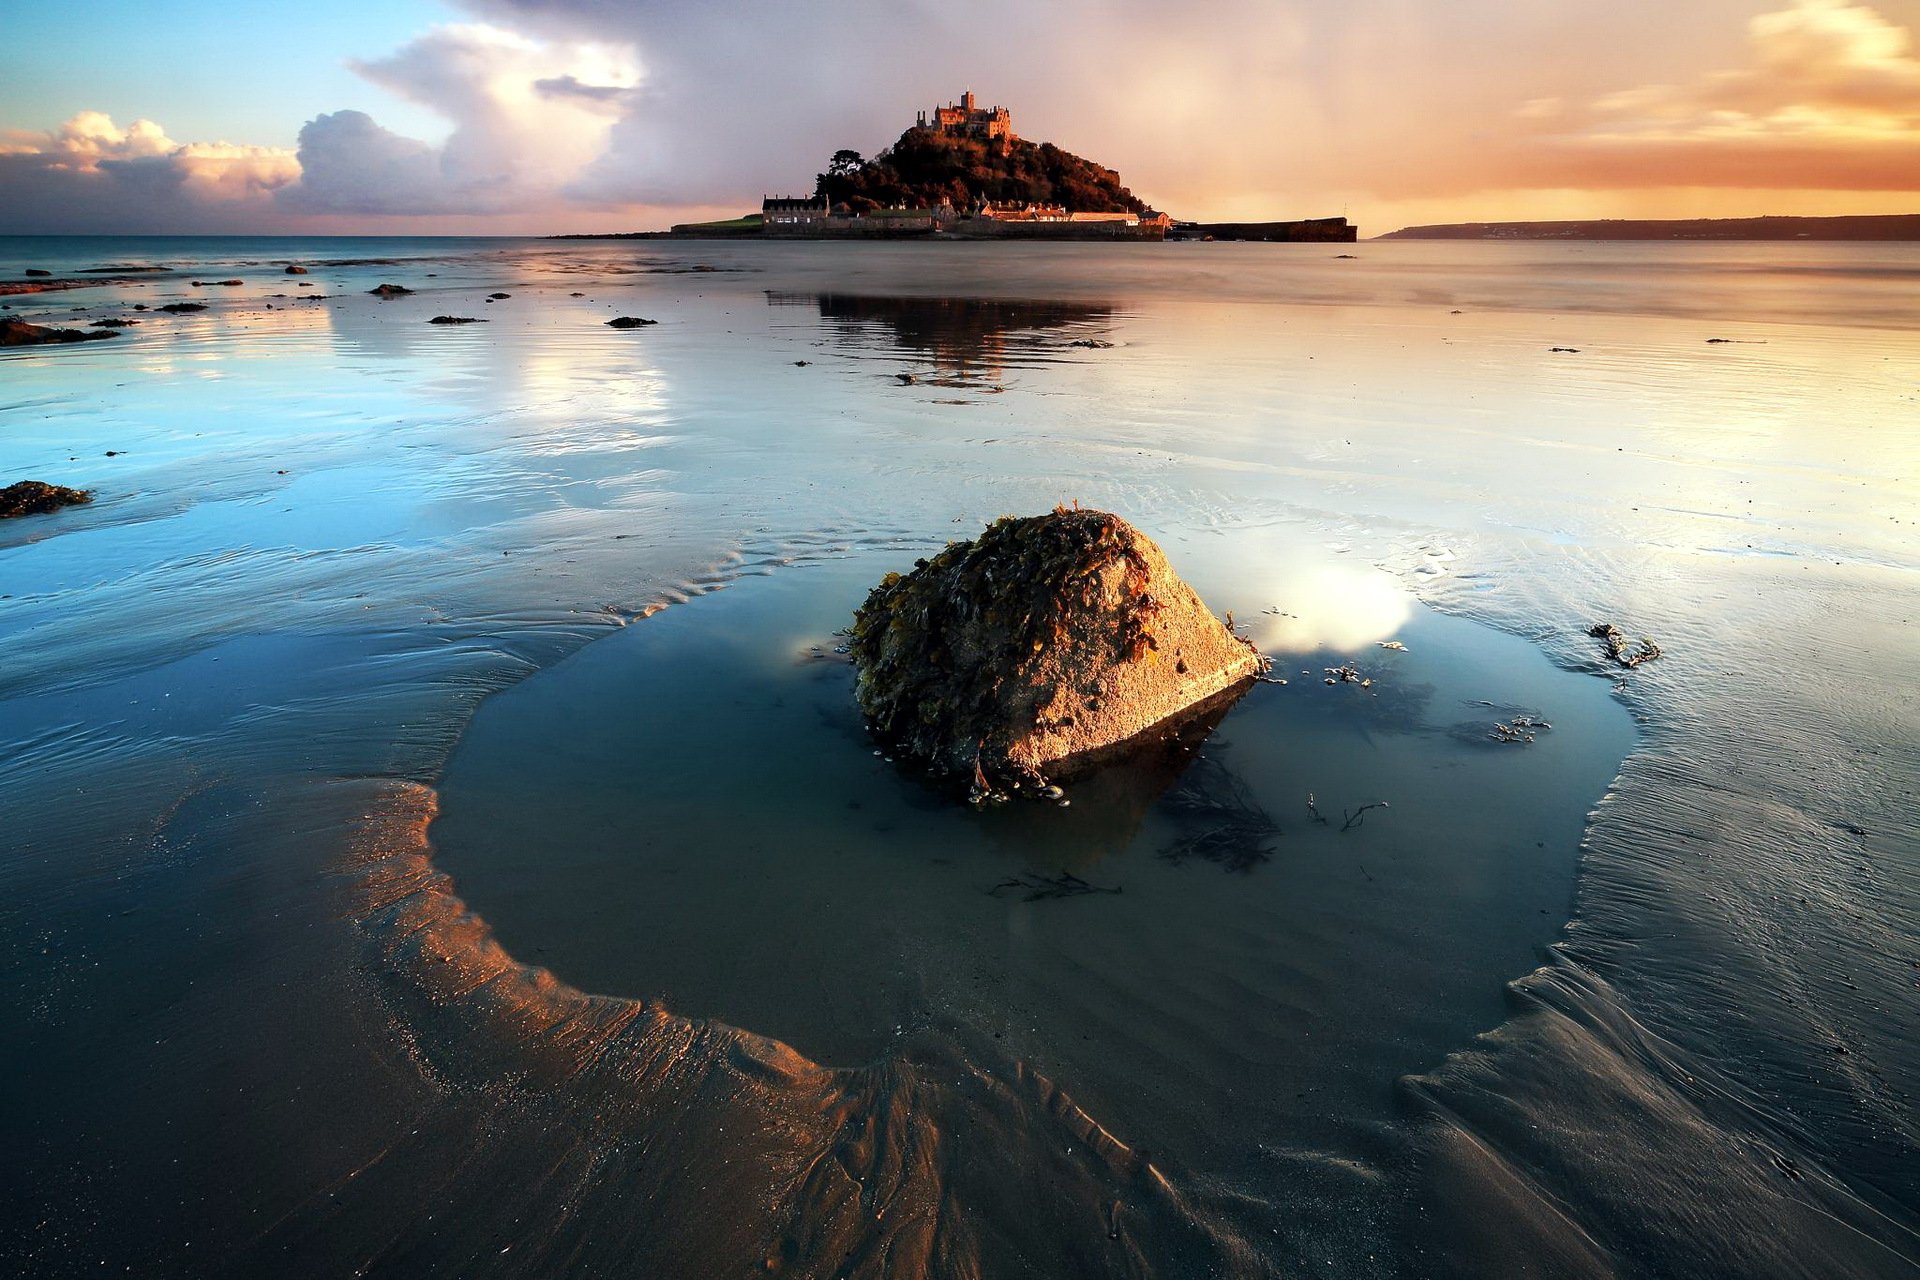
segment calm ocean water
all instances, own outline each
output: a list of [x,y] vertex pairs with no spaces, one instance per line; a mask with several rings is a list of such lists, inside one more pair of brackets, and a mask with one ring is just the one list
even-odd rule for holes
[[[1373,1275],[1904,1276],[1920,1267],[1920,698],[1912,681],[1920,591],[1920,245],[1361,243],[1345,261],[1328,246],[769,245],[583,241],[0,238],[0,279],[146,265],[124,283],[0,299],[39,322],[140,321],[108,342],[0,352],[0,484],[31,477],[95,490],[90,506],[0,524],[0,1073],[0,1257],[30,1275]],[[874,579],[1001,515],[1077,501],[1122,512],[1277,659],[1276,672],[1185,759],[1083,785],[1066,811],[959,813],[871,754],[832,637]],[[1609,666],[1587,627],[1603,621],[1658,641],[1665,655],[1630,672]],[[1553,724],[1524,746],[1486,737],[1517,714]],[[1031,896],[1062,870],[1112,894]],[[1376,683],[1326,686],[1322,670],[1351,660]]]

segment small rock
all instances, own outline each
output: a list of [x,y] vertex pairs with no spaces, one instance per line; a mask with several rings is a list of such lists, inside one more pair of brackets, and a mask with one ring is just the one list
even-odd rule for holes
[[1618,627],[1607,622],[1590,626],[1587,633],[1593,637],[1602,639],[1610,659],[1622,667],[1631,669],[1664,655],[1658,644],[1644,637],[1639,640],[1637,646],[1630,645],[1628,638]]
[[655,320],[637,317],[621,316],[605,322],[610,327],[618,329],[629,329],[658,324]]
[[369,293],[384,300],[412,294],[414,291],[408,288],[390,283],[384,283],[369,291]]
[[52,273],[48,270],[33,268],[27,268],[24,273],[27,277],[37,277],[44,278],[51,277]]
[[430,319],[428,323],[436,325],[458,325],[488,322],[477,318],[446,315],[439,315]]
[[308,269],[302,266],[294,265],[290,265],[285,268],[285,274],[290,275],[303,275],[308,274]]
[[160,306],[158,310],[164,312],[176,314],[182,314],[203,311],[207,309],[206,304],[187,302],[179,302]]
[[510,294],[503,292],[496,292],[488,295],[488,300],[502,300],[510,298]]

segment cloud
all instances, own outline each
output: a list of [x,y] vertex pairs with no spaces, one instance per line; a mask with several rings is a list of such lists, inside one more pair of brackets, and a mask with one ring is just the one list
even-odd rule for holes
[[[1023,0],[977,0],[963,8],[920,0],[843,0],[828,6],[760,2],[714,5],[680,3],[618,4],[595,0],[462,0],[484,20],[556,40],[589,40],[634,51],[646,70],[631,90],[614,100],[620,111],[604,151],[567,190],[575,198],[597,202],[756,202],[764,192],[810,190],[817,171],[839,147],[871,152],[893,141],[920,110],[970,89],[1013,108],[1017,130],[1121,167],[1148,198],[1212,164],[1237,171],[1254,168],[1245,128],[1220,126],[1253,118],[1311,121],[1324,111],[1315,100],[1325,80],[1314,38],[1328,23],[1313,7],[1293,0],[1217,0],[1202,14],[1175,12],[1151,0],[1081,0],[1039,7]],[[1138,167],[1144,155],[1159,160],[1158,173]]]
[[1883,207],[1920,188],[1920,66],[1908,31],[1867,2],[1778,0],[1756,18],[1757,0],[1614,0],[1605,7],[1574,0],[1460,0],[1443,7],[1398,0],[1218,0],[1181,10],[1158,0],[977,0],[962,9],[930,0],[840,0],[829,7],[760,0],[714,5],[679,0],[454,0],[473,20],[431,29],[389,55],[349,63],[369,85],[443,118],[445,135],[408,138],[381,125],[377,105],[318,114],[301,129],[297,151],[174,141],[149,120],[122,127],[94,112],[45,133],[0,133],[0,230],[625,229],[754,206],[762,193],[805,190],[833,150],[883,148],[923,109],[970,88],[1013,109],[1017,130],[1118,168],[1140,196],[1183,217],[1264,218],[1352,212],[1372,229],[1392,211],[1458,217],[1727,213],[1786,196],[1804,213]]
[[1750,66],[1706,74],[1687,84],[1653,84],[1599,96],[1581,109],[1534,101],[1519,108],[1515,119],[1541,127],[1536,134],[1523,131],[1496,169],[1499,179],[1520,185],[1602,187],[1715,186],[1905,192],[1920,191],[1920,59],[1914,56],[1910,34],[1870,7],[1839,0],[1796,0],[1790,8],[1755,16],[1746,28]]
[[300,129],[297,159],[302,174],[299,183],[282,189],[280,197],[288,207],[309,212],[410,215],[454,212],[463,209],[463,196],[445,178],[440,150],[422,141],[404,137],[382,127],[362,111],[344,110],[318,116]]
[[141,118],[122,129],[105,113],[84,110],[53,130],[39,133],[11,129],[0,135],[0,232],[59,230],[72,233],[106,233],[135,229],[162,233],[244,230],[272,206],[272,196],[299,177],[300,167],[292,152],[282,149],[213,142],[179,143],[168,137],[160,124]]
[[304,177],[279,193],[282,204],[293,211],[393,215],[494,214],[556,208],[561,190],[599,156],[622,103],[640,76],[638,64],[627,49],[592,41],[542,41],[486,24],[439,26],[387,58],[353,64],[370,82],[443,115],[453,127],[439,146],[394,134],[359,111],[339,111],[317,117],[302,128],[298,155]]

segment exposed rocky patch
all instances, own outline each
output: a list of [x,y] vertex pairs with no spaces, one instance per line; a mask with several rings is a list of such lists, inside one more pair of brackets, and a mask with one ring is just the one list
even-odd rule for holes
[[113,329],[84,330],[39,326],[20,320],[11,318],[0,320],[0,347],[7,347],[74,343],[118,336]]
[[53,512],[66,506],[84,504],[92,500],[90,492],[42,482],[29,480],[15,483],[0,490],[0,518],[9,518]]

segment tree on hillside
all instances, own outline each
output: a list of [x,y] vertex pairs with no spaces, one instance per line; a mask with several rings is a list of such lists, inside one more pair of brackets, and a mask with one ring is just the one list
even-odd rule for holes
[[1056,203],[1078,212],[1145,212],[1146,205],[1120,184],[1113,172],[1050,144],[1016,140],[1004,144],[917,127],[907,130],[895,143],[868,161],[845,149],[834,154],[827,172],[819,175],[815,193],[860,213],[879,207],[932,207],[945,201],[963,209],[979,201],[1014,203]]

